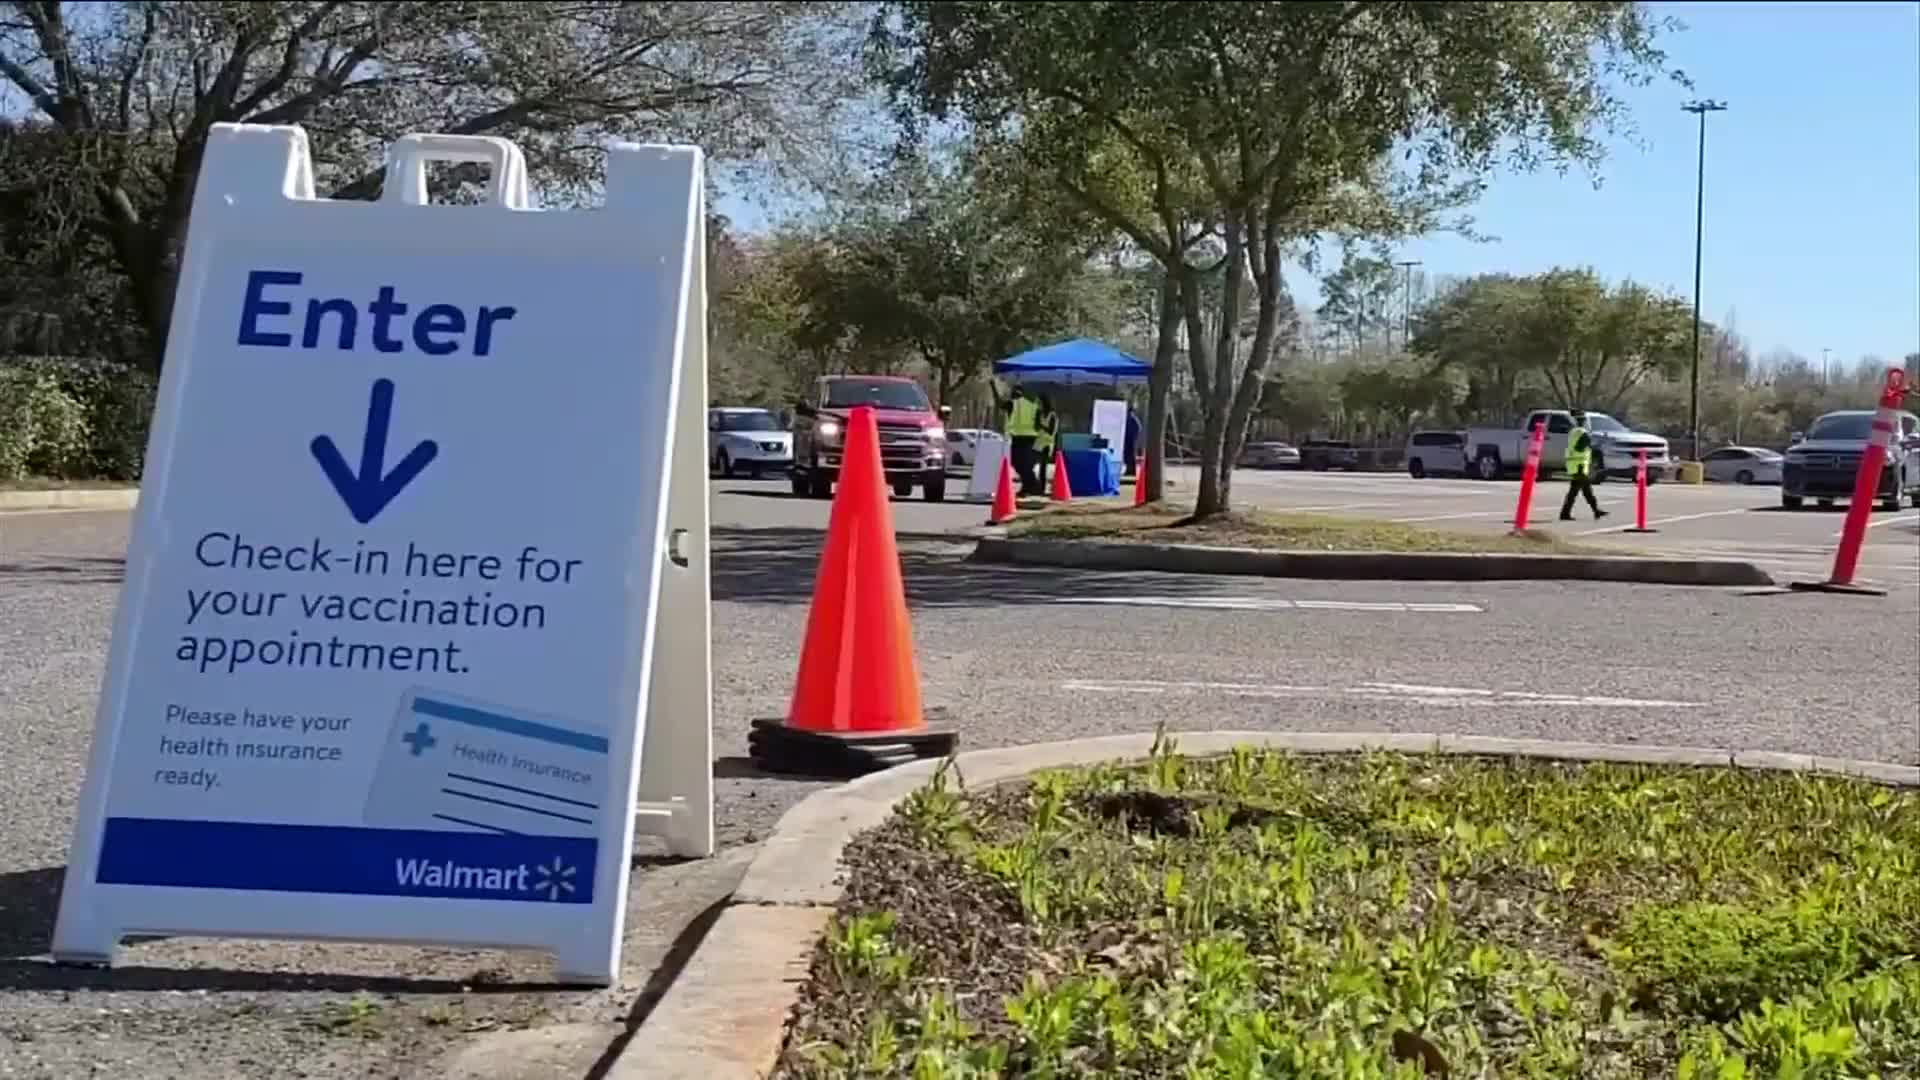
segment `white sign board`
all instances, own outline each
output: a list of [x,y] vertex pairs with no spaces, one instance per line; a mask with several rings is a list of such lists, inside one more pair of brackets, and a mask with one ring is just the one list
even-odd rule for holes
[[967,495],[968,500],[991,502],[995,494],[1002,461],[1007,455],[1009,444],[999,432],[981,431],[976,437],[974,449],[975,456],[970,474]]
[[[554,952],[562,980],[606,985],[616,977],[634,833],[658,833],[679,854],[712,852],[702,162],[696,148],[617,146],[609,151],[605,207],[556,213],[531,208],[518,147],[486,137],[407,136],[392,148],[383,199],[370,203],[315,199],[305,133],[298,128],[216,125],[200,173],[149,452],[53,946],[57,961],[109,963],[121,937],[135,933],[307,938],[534,948]],[[480,160],[493,167],[485,205],[424,205],[427,160]]]
[[1120,461],[1124,453],[1127,418],[1127,406],[1124,400],[1099,399],[1094,401],[1090,429],[1093,434],[1107,438],[1109,454],[1116,462]]

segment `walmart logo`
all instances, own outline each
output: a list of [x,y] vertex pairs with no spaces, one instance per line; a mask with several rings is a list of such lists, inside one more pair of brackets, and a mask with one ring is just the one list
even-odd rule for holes
[[450,861],[434,861],[422,859],[395,859],[396,881],[403,887],[466,892],[495,892],[507,894],[527,894],[550,901],[572,896],[577,890],[575,882],[578,868],[555,856],[550,863],[537,864],[531,868],[524,864],[505,866],[484,866],[464,865]]
[[565,864],[557,855],[550,865],[538,865],[534,868],[532,890],[537,895],[544,895],[548,901],[557,901],[564,895],[570,895],[576,891],[573,879],[578,868]]

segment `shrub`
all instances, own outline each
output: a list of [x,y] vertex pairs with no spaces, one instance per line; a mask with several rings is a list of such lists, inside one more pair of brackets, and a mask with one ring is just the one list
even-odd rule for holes
[[86,407],[63,390],[54,378],[36,371],[0,369],[0,480],[18,480],[30,475],[66,476],[84,461],[88,449]]
[[[0,479],[18,479],[28,474],[58,479],[137,481],[141,475],[156,386],[151,376],[135,368],[107,361],[58,357],[0,358],[0,376],[11,388],[4,421],[0,421]],[[74,411],[77,407],[81,427],[74,428]]]

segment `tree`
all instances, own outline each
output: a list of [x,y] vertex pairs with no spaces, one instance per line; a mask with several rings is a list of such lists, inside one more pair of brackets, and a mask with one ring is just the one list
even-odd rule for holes
[[1399,289],[1394,264],[1387,259],[1361,256],[1347,258],[1340,267],[1322,278],[1323,303],[1317,312],[1333,337],[1348,336],[1355,351],[1364,348],[1371,332],[1390,324],[1388,319],[1395,296]]
[[1074,230],[1054,228],[1057,219],[997,190],[991,165],[963,151],[953,160],[908,159],[880,179],[830,236],[839,271],[828,289],[808,299],[823,318],[837,322],[875,353],[907,348],[928,366],[936,402],[944,403],[978,376],[989,362],[1058,337],[1064,327],[1093,321],[1095,308],[1111,305],[1099,292],[1089,261],[1099,243],[1086,243]]
[[1474,404],[1508,414],[1516,411],[1515,391],[1525,383],[1565,407],[1614,408],[1643,378],[1675,372],[1690,348],[1691,313],[1687,303],[1628,282],[1610,289],[1590,270],[1556,270],[1524,279],[1493,275],[1463,285],[1424,312],[1412,350],[1464,373],[1481,393]]
[[[1042,177],[1161,263],[1175,286],[1202,422],[1196,516],[1230,510],[1231,467],[1261,394],[1287,302],[1282,265],[1299,243],[1324,234],[1392,238],[1431,229],[1447,208],[1463,205],[1502,152],[1524,167],[1545,159],[1594,162],[1602,155],[1591,129],[1614,124],[1622,110],[1611,84],[1646,79],[1665,60],[1652,43],[1657,26],[1636,3],[1454,3],[1435,5],[1348,3],[946,3],[897,1],[885,4],[874,34],[882,66],[902,101],[939,119],[957,114],[983,134],[1017,146],[1035,177]],[[1216,334],[1205,335],[1197,276],[1216,259],[1225,275]],[[1242,312],[1256,313],[1251,339],[1242,339]]]
[[595,187],[603,144],[613,138],[696,141],[721,161],[756,158],[806,173],[816,164],[841,102],[857,97],[858,68],[846,63],[854,4],[790,2],[564,2],[293,0],[61,3],[54,0],[0,2],[0,77],[19,91],[59,140],[61,181],[86,194],[84,229],[104,242],[156,371],[163,352],[188,214],[207,135],[215,122],[304,125],[313,132],[318,180],[334,198],[371,198],[379,191],[382,148],[407,131],[502,135],[519,140],[542,187],[568,199]]

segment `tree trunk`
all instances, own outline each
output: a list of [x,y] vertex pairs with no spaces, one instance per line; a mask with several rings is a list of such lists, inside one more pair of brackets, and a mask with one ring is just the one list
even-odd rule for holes
[[1160,501],[1165,497],[1166,485],[1165,452],[1172,370],[1178,349],[1178,334],[1181,318],[1179,284],[1171,274],[1163,275],[1159,293],[1159,310],[1154,364],[1149,374],[1149,402],[1144,444],[1141,448],[1149,463],[1146,498],[1150,501]]
[[[1203,423],[1200,451],[1201,479],[1193,517],[1204,518],[1228,512],[1231,508],[1230,491],[1231,459],[1225,457],[1228,423],[1235,386],[1235,366],[1245,272],[1245,214],[1231,209],[1221,220],[1225,243],[1224,273],[1217,334],[1212,348],[1210,385],[1201,391]],[[1191,329],[1197,330],[1198,301],[1188,301],[1187,310]],[[1194,289],[1194,274],[1188,273],[1182,289]]]

